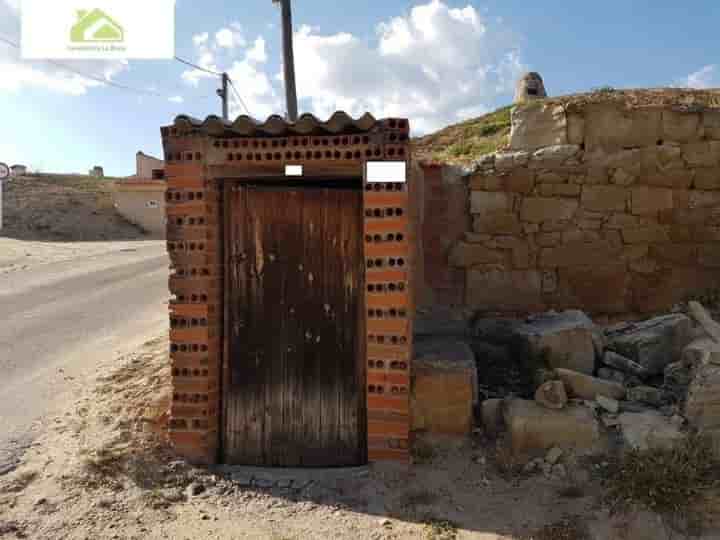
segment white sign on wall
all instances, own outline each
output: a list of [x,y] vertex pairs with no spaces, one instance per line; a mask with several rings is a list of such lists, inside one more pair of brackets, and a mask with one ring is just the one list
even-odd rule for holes
[[172,59],[175,53],[175,0],[59,0],[23,0],[21,12],[21,54],[24,59]]
[[366,181],[369,183],[406,183],[406,161],[383,161],[381,162],[368,162],[366,170]]

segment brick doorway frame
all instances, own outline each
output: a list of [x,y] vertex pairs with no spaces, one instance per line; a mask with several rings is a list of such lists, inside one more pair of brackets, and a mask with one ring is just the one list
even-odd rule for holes
[[[196,464],[215,464],[220,458],[224,309],[224,219],[223,182],[285,179],[285,165],[302,165],[306,178],[344,180],[363,178],[365,284],[366,374],[369,460],[410,461],[410,399],[412,343],[414,245],[416,239],[409,143],[409,122],[405,119],[376,120],[368,114],[355,121],[340,111],[324,122],[305,114],[293,125],[274,115],[261,125],[244,116],[230,124],[209,116],[204,122],[180,115],[171,126],[161,128],[166,164],[167,192],[166,197],[167,243],[171,264],[170,287],[170,359],[172,371],[172,394],[169,429],[170,441],[178,453]],[[365,174],[367,161],[406,161],[408,176],[406,184],[366,183]]]

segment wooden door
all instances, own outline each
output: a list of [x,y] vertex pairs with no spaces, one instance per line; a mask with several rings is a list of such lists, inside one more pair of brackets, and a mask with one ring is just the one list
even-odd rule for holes
[[358,189],[238,186],[226,189],[228,216],[226,222],[227,243],[226,346],[223,396],[224,418],[223,451],[226,464],[320,467],[361,465],[367,462],[367,439],[365,390],[363,301],[364,297],[364,273],[362,245],[362,192]]

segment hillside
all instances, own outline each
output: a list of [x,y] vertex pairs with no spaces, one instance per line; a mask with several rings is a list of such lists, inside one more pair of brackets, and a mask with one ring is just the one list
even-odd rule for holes
[[4,182],[3,205],[3,228],[0,232],[0,237],[39,241],[85,241],[142,239],[145,235],[140,229],[128,222],[117,213],[112,204],[111,192],[112,180],[107,178],[99,179],[81,175],[60,175],[40,174],[17,178]]
[[[449,126],[433,134],[413,139],[414,155],[418,161],[434,161],[459,164],[469,163],[488,153],[493,153],[507,144],[510,132],[512,104],[480,117]],[[561,105],[567,112],[579,112],[589,105],[602,104],[616,104],[626,109],[653,107],[674,106],[687,110],[709,108],[720,108],[720,89],[650,88],[628,89],[615,89],[611,87],[601,87],[588,92],[546,98],[538,101],[546,105]]]
[[422,161],[438,161],[446,163],[466,163],[474,160],[481,155],[493,152],[507,144],[510,131],[510,114],[512,106],[506,106],[486,115],[449,126],[433,134],[428,135],[413,140],[413,151],[415,159]]

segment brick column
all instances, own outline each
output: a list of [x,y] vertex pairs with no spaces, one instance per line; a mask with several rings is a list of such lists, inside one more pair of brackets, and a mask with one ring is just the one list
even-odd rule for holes
[[[398,460],[408,462],[410,458],[409,430],[411,423],[409,406],[412,332],[411,272],[412,264],[408,187],[408,183],[365,183],[364,207],[365,213],[364,229],[365,239],[366,293],[368,448],[370,460]],[[407,120],[383,120],[385,144],[384,160],[407,160],[409,151],[407,144],[409,129]]]
[[217,461],[220,400],[220,366],[222,345],[222,216],[221,195],[215,183],[206,177],[204,139],[196,137],[177,135],[176,128],[164,128],[163,132],[166,155],[167,192],[166,197],[167,231],[167,247],[171,262],[170,288],[170,353],[173,391],[170,422],[170,440],[177,453],[198,464],[211,464]]

